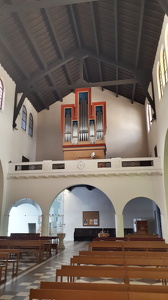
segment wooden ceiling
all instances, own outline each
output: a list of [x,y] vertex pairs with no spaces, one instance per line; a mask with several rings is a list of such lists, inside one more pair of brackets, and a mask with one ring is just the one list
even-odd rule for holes
[[168,0],[92,0],[88,1],[82,0],[0,0],[0,62],[16,84],[16,93],[23,93],[20,102],[15,108],[15,119],[26,96],[38,112],[48,108],[54,103],[78,88],[86,87],[102,87],[112,91],[116,96],[121,95],[128,98],[132,103],[135,101],[143,105],[147,96],[152,101],[146,90],[152,78],[152,69],[165,13],[168,14]]

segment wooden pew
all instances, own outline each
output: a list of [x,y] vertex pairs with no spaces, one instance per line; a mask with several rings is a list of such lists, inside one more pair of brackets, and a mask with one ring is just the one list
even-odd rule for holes
[[123,267],[108,267],[90,266],[78,266],[62,265],[62,268],[56,270],[56,281],[61,282],[62,282],[65,276],[68,282],[73,282],[75,281],[75,277],[79,278],[78,279],[82,277],[91,278],[102,278],[121,279],[122,279],[124,283],[124,279],[126,278],[126,269]]
[[107,251],[111,250],[116,251],[122,251],[123,249],[123,241],[93,241],[88,244],[88,250],[103,250]]
[[[40,289],[60,289],[79,290],[85,290],[83,289],[90,290],[99,290],[124,291],[128,291],[129,289],[129,285],[127,284],[115,284],[97,283],[90,283],[72,282],[48,282],[44,281],[46,282],[40,282]],[[158,286],[165,288],[163,292],[168,292],[168,286]],[[137,291],[136,288],[135,291]]]
[[0,249],[0,263],[2,263],[3,265],[3,263],[7,264],[7,266],[10,264],[12,264],[12,277],[17,276],[18,274],[19,255],[19,250],[13,249]]
[[[56,255],[58,252],[58,236],[40,236],[40,233],[36,233],[32,234],[28,233],[11,233],[11,236],[8,237],[4,236],[0,236],[0,239],[4,239],[25,240],[45,240],[49,241],[50,252],[55,252]],[[47,248],[47,243],[46,246]],[[48,252],[48,249],[47,250]]]
[[118,266],[120,267],[102,266],[80,266],[62,265],[62,268],[56,270],[56,281],[61,281],[62,282],[64,277],[66,277],[67,281],[70,282],[74,282],[76,277],[79,278],[83,277],[90,278],[103,278],[118,279],[122,279],[124,283],[129,283],[131,278],[132,279],[138,279],[136,278],[152,280],[150,279],[156,280],[157,283],[159,279],[162,283],[166,285],[167,284],[168,276],[168,268],[158,268],[146,267],[144,273],[144,267],[124,267]]
[[2,253],[4,252],[0,253],[0,283],[2,283],[6,282],[7,277],[8,263],[8,254],[6,253]]
[[168,266],[168,258],[161,258],[157,257],[153,258],[147,257],[118,257],[94,256],[75,256],[70,259],[70,264],[73,265],[108,265],[127,266],[147,266],[160,267],[164,267]]
[[30,289],[30,291],[29,300],[38,299],[44,299],[49,300],[47,299],[64,300],[72,300],[77,299],[84,300],[88,299],[97,300],[112,300],[110,299],[119,300],[167,300],[167,293],[153,293],[147,292],[149,293],[138,292],[116,291],[104,291],[100,290],[96,291],[90,290],[76,290],[56,289]]
[[79,251],[79,255],[82,256],[95,256],[99,257],[103,256],[104,257],[140,257],[161,258],[168,258],[168,251],[148,251]]
[[79,255],[82,256],[104,256],[119,257],[124,257],[124,251],[100,251],[102,250],[98,251],[87,250],[85,251],[79,251]]
[[142,251],[168,251],[168,244],[162,241],[124,241],[123,244],[123,250],[126,251],[131,251],[129,250],[137,251],[139,248]]
[[114,237],[100,236],[94,238],[93,241],[101,241],[99,240],[114,241],[121,240],[125,241],[129,240],[134,241],[165,241],[164,239],[157,236],[151,235],[139,235],[133,234],[132,236],[122,237]]
[[144,292],[146,293],[150,292],[155,293],[168,293],[168,286],[164,285],[144,285],[118,284],[95,283],[79,282],[49,282],[43,281],[45,282],[40,282],[40,289],[56,289],[83,290],[102,290],[117,291],[121,290],[122,291],[140,292]]
[[[16,249],[20,251],[20,253],[31,253],[35,254],[37,263],[44,259],[44,248],[47,243],[49,246],[50,242],[47,240],[0,240],[0,249]],[[47,248],[47,255],[50,255],[50,250],[51,249]]]
[[30,291],[29,300],[38,299],[45,299],[68,300],[66,299],[71,300],[77,299],[84,300],[88,299],[95,300],[110,300],[114,299],[121,300],[128,300],[128,292],[126,291],[104,291],[98,290],[100,291],[86,290],[77,290],[47,289],[30,289]]
[[167,244],[162,241],[92,241],[92,242],[88,244],[88,250],[95,250],[116,251],[116,250],[121,251],[138,251],[136,250],[145,251],[168,251],[168,244]]
[[166,294],[168,293],[162,294],[150,293],[134,292],[128,292],[128,299],[131,300],[167,300],[168,295]]

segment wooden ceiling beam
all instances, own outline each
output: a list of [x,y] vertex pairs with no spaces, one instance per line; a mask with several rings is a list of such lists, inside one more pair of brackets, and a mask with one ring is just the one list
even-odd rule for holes
[[[144,14],[145,4],[145,0],[141,0],[140,16],[139,19],[138,33],[137,38],[137,46],[135,60],[135,69],[139,68],[138,67],[140,52],[141,39],[142,35],[142,30]],[[133,103],[135,95],[136,84],[133,85],[132,98],[132,103]]]
[[23,2],[18,4],[13,2],[14,3],[8,3],[8,5],[1,5],[0,8],[0,12],[3,13],[8,13],[19,12],[17,11],[23,12],[29,10],[39,9],[53,7],[57,6],[61,6],[75,4],[83,3],[88,2],[99,1],[97,0],[46,0],[38,0],[40,1],[35,1]]
[[166,0],[157,0],[157,1],[162,9],[164,13],[168,15],[168,1]]
[[[134,78],[128,78],[130,79],[116,80],[109,81],[97,82],[86,82],[85,80],[81,79],[80,79],[75,83],[71,85],[61,86],[61,85],[56,87],[57,89],[61,91],[66,89],[70,90],[74,90],[80,88],[98,87],[103,87],[112,86],[121,85],[137,83],[139,82],[139,80]],[[49,86],[47,87],[41,88],[41,92],[50,91],[54,90],[56,88],[53,86]],[[29,90],[29,92],[35,92],[34,88],[32,87],[30,87]]]

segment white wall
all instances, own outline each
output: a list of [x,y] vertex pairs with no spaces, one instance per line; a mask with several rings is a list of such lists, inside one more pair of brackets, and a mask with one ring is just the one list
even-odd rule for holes
[[[107,131],[105,139],[106,139],[107,153],[106,157],[141,157],[148,156],[148,152],[146,128],[146,122],[145,107],[138,103],[131,104],[131,101],[121,96],[117,98],[113,93],[105,89],[102,92],[101,88],[92,88],[91,92],[92,98],[92,102],[102,101],[106,101],[107,121]],[[37,160],[45,160],[49,159],[54,160],[63,160],[61,125],[61,104],[75,104],[75,94],[73,93],[64,98],[62,103],[58,102],[52,105],[49,111],[43,111],[38,114],[37,150]]]
[[[74,232],[75,228],[100,228],[100,230],[103,228],[115,228],[115,214],[113,206],[111,202],[108,198],[101,190],[95,189],[90,191],[83,187],[77,187],[70,192],[66,189],[63,193],[62,199],[64,207],[62,213],[64,214],[63,221],[64,222],[63,231],[66,233],[65,240],[72,241],[74,240]],[[12,233],[28,233],[28,223],[35,223],[37,231],[38,233],[40,229],[38,221],[38,211],[32,204],[25,203],[11,209],[10,214],[9,220],[8,235]],[[153,207],[153,201],[143,198],[136,198],[129,202],[126,206],[124,210],[124,228],[133,228],[133,218],[142,218],[148,220],[149,228],[149,233],[155,233],[155,223]],[[99,211],[99,226],[83,226],[83,211]],[[56,232],[50,232],[50,234],[56,234]]]
[[[74,240],[74,229],[77,228],[115,228],[115,214],[113,206],[111,202],[105,194],[98,189],[94,189],[90,191],[83,187],[77,187],[70,192],[66,191],[64,194],[64,221],[65,225],[64,228],[64,232],[66,232],[65,240]],[[99,211],[99,219],[100,221],[99,226],[94,227],[90,226],[83,226],[83,211]]]
[[156,115],[156,119],[152,124],[150,132],[148,134],[148,140],[149,150],[152,155],[153,155],[154,151],[153,150],[156,144],[158,151],[158,155],[161,159],[164,176],[164,181],[165,183],[164,190],[166,197],[166,205],[165,214],[168,214],[168,189],[167,185],[168,177],[168,150],[165,146],[166,136],[168,128],[168,82],[164,87],[163,97],[159,98],[157,79],[157,63],[159,62],[160,58],[160,52],[163,45],[168,47],[165,42],[166,28],[168,28],[168,16],[165,16],[161,34],[155,59],[155,61],[153,69],[153,75],[154,91],[155,97]]
[[40,231],[39,230],[38,219],[38,212],[36,208],[33,205],[29,204],[22,204],[20,205],[12,208],[10,212],[9,223],[8,231],[8,235],[10,235],[12,233],[28,233],[29,231],[28,224],[31,223],[35,223],[36,225],[36,232]]
[[[27,115],[29,118],[29,113],[32,113],[33,117],[34,125],[33,137],[28,136],[28,126],[27,127],[27,131],[21,130],[21,110],[18,117],[16,121],[17,125],[17,130],[13,130],[12,124],[13,122],[14,96],[15,98],[15,84],[0,64],[0,78],[2,79],[4,84],[5,96],[3,100],[4,103],[3,108],[0,112],[0,128],[1,144],[4,147],[0,147],[0,158],[3,164],[7,164],[8,167],[8,161],[16,162],[20,162],[22,159],[22,155],[30,159],[30,161],[35,161],[36,145],[36,134],[37,118],[37,114],[35,110],[29,101],[25,98],[24,104],[27,109]],[[28,121],[27,124],[28,125]]]
[[[36,145],[36,136],[37,118],[37,114],[35,110],[28,100],[26,98],[24,102],[27,109],[27,114],[29,118],[29,113],[32,113],[34,122],[34,128],[33,137],[28,136],[28,131],[24,132],[21,128],[21,112],[16,121],[18,130],[13,130],[12,124],[13,122],[14,98],[15,96],[15,84],[12,79],[8,75],[7,73],[0,64],[0,77],[3,81],[4,89],[3,107],[0,111],[0,135],[1,139],[0,156],[0,161],[2,165],[2,171],[0,176],[1,180],[0,208],[1,214],[1,223],[2,221],[2,217],[4,213],[4,209],[6,198],[6,182],[8,167],[10,161],[15,162],[21,162],[23,156],[27,157],[31,161],[35,161]],[[3,226],[3,224],[0,225]]]
[[156,230],[155,225],[155,220],[154,209],[156,209],[154,202],[148,199],[141,197],[142,198],[138,197],[139,198],[134,199],[127,203],[127,205],[125,206],[123,214],[124,214],[124,227],[127,228],[131,228],[133,225],[133,219],[144,219],[148,221],[148,229],[150,234],[156,233],[155,230]]
[[[69,240],[73,241],[74,235],[74,229],[77,228],[115,228],[115,212],[112,204],[108,197],[100,190],[96,189],[89,191],[85,188],[81,187],[77,187],[70,192],[66,191],[64,194],[64,224],[65,222],[64,230],[65,234],[66,232],[65,240]],[[143,218],[148,220],[149,226],[149,233],[155,233],[155,222],[153,208],[153,201],[143,198],[138,198],[134,199],[127,204],[124,210],[124,228],[133,228],[133,218]],[[100,222],[99,226],[83,226],[83,211],[99,211]]]
[[156,55],[155,60],[153,71],[153,77],[154,89],[155,97],[156,115],[157,119],[152,124],[150,132],[148,134],[148,140],[150,152],[151,155],[153,155],[155,145],[157,145],[158,151],[158,156],[161,157],[162,162],[163,164],[164,158],[164,151],[165,139],[168,127],[168,84],[166,85],[164,89],[164,93],[163,97],[159,100],[157,81],[157,62],[159,61],[160,57],[160,53],[161,47],[165,41],[165,32],[166,26],[168,23],[168,16],[165,16],[165,17],[161,34]]

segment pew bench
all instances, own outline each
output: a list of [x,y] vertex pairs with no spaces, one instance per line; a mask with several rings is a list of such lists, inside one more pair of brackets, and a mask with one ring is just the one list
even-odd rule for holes
[[46,251],[46,255],[49,256],[51,251],[50,242],[49,240],[15,240],[11,239],[13,240],[0,240],[0,249],[6,250],[7,249],[15,249],[19,250],[20,254],[25,253],[30,253],[35,255],[37,264],[38,263],[41,262],[44,258],[44,254]]
[[9,264],[12,264],[12,277],[17,276],[18,274],[19,255],[19,250],[11,249],[0,249],[0,263],[5,264],[3,263],[7,264],[7,268]]
[[111,291],[105,290],[107,291],[97,290],[99,291],[91,290],[82,290],[50,289],[30,289],[29,300],[40,299],[38,300],[44,299],[49,300],[47,299],[64,300],[72,300],[77,299],[84,300],[88,299],[97,300],[110,300],[112,299],[123,300],[167,300],[167,293],[149,293],[151,292],[146,293],[140,292],[118,291]]
[[127,293],[129,292],[125,291],[106,291],[80,290],[75,290],[55,289],[30,289],[30,291],[29,300],[38,299],[43,299],[68,300],[66,299],[71,300],[77,299],[84,300],[88,299],[95,300],[109,300],[113,299],[122,300],[128,300]]
[[153,258],[149,257],[113,257],[99,256],[101,257],[95,256],[75,256],[70,259],[70,264],[73,265],[105,265],[128,266],[144,266],[163,267],[168,267],[168,258],[164,258],[154,257]]
[[158,283],[162,282],[163,286],[167,284],[168,276],[168,268],[158,268],[146,267],[144,273],[144,267],[125,267],[119,266],[115,267],[107,266],[78,266],[66,265],[62,265],[62,268],[56,270],[56,281],[61,282],[62,282],[65,278],[67,282],[75,282],[75,278],[93,278],[116,279],[120,279],[125,283],[130,283],[132,278],[133,279],[152,280],[157,282]]
[[168,293],[168,286],[164,285],[146,285],[118,284],[95,283],[88,282],[82,283],[84,282],[51,282],[44,281],[40,282],[40,289],[60,289],[79,290],[96,290],[123,291],[139,292],[143,292],[148,293],[148,292],[157,293]]
[[168,251],[147,251],[79,251],[79,256],[81,257],[85,256],[83,257],[112,257],[125,258],[129,257],[140,258],[163,258],[168,259]]
[[92,250],[99,251],[99,250],[104,251],[147,251],[168,251],[168,244],[162,241],[92,241],[92,242],[88,244],[88,250]]

